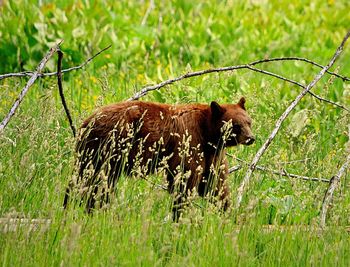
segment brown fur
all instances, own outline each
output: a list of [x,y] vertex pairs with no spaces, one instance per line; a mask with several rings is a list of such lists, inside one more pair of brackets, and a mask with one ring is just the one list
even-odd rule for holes
[[[115,184],[122,172],[130,175],[141,176],[162,169],[166,172],[169,192],[177,192],[173,209],[175,221],[180,215],[180,209],[188,195],[196,189],[200,196],[211,194],[216,197],[225,210],[229,205],[229,191],[226,179],[228,171],[227,162],[225,155],[225,147],[241,144],[250,144],[255,141],[251,131],[251,120],[245,110],[244,105],[245,101],[242,97],[238,104],[228,104],[220,105],[213,101],[210,105],[198,104],[172,105],[140,101],[124,102],[105,106],[84,121],[81,127],[81,137],[77,145],[79,168],[79,182],[83,181],[85,188],[87,199],[86,207],[88,211],[95,207],[95,199],[99,189],[103,183],[103,173],[107,178],[107,186],[103,188],[101,203],[108,202],[108,192],[114,188]],[[65,201],[65,207],[67,204],[69,191],[68,189]]]

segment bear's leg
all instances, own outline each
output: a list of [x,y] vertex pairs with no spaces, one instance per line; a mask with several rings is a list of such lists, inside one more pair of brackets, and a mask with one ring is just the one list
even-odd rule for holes
[[123,172],[127,174],[128,174],[127,168],[123,160],[116,160],[117,156],[112,156],[108,163],[108,167],[106,171],[107,179],[107,184],[103,185],[101,191],[101,195],[99,196],[100,204],[100,208],[102,208],[107,204],[109,204],[111,200],[111,196],[116,188],[116,185],[120,177]]
[[180,218],[182,213],[189,205],[189,198],[192,194],[194,189],[197,185],[197,178],[198,178],[195,174],[183,179],[179,184],[180,185],[174,185],[172,186],[173,190],[174,199],[172,211],[173,213],[173,221],[177,223]]
[[98,187],[96,186],[94,186],[93,190],[90,192],[89,193],[88,198],[87,196],[86,207],[85,209],[88,214],[92,213],[93,210],[95,206],[96,199],[98,190]]
[[223,159],[222,164],[223,169],[219,172],[218,176],[218,180],[214,194],[215,195],[217,199],[217,203],[220,207],[222,210],[226,211],[230,206],[230,192],[227,180],[228,172],[228,163],[226,159]]
[[174,187],[174,174],[170,171],[168,169],[167,178],[167,189],[170,194],[172,194],[173,193],[175,188]]
[[[220,206],[221,209],[225,211],[229,208],[230,204],[230,192],[229,187],[227,182],[228,164],[225,158],[220,161],[217,157],[213,157],[209,162],[210,166],[215,166],[214,168],[212,167],[205,172],[202,179],[199,184],[198,189],[198,194],[202,197],[209,197],[209,201],[211,201]],[[219,165],[218,163],[222,163]]]
[[178,222],[180,218],[183,211],[187,205],[187,193],[185,193],[179,192],[175,197],[173,204],[172,212],[173,214],[173,220],[174,222]]
[[64,194],[63,208],[66,209],[67,209],[70,195],[71,187],[72,187],[71,184],[70,182],[66,188],[65,195]]
[[[187,191],[187,184],[183,181],[174,182],[175,176],[171,173],[170,172],[167,176],[168,184],[168,191],[173,194],[174,198],[172,209],[173,219],[174,222],[178,222],[185,207],[186,207],[187,197],[188,196]],[[182,179],[179,176],[178,179]]]
[[224,180],[222,184],[219,186],[217,188],[215,193],[218,197],[217,203],[223,211],[227,211],[229,208],[231,204],[230,197],[230,191],[226,180]]

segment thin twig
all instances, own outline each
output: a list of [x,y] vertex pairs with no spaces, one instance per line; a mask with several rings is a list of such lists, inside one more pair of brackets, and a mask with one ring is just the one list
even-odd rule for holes
[[[279,61],[300,61],[308,63],[318,67],[322,69],[325,67],[322,65],[310,60],[305,58],[295,57],[281,57],[279,58],[274,58],[259,60],[253,62],[249,64],[251,65],[255,65],[268,62]],[[343,80],[344,81],[350,81],[350,78],[347,77],[327,70],[326,72],[331,75],[335,76]]]
[[65,99],[63,91],[62,80],[62,72],[61,68],[62,64],[63,52],[58,47],[57,53],[58,53],[57,72],[57,77],[59,92],[61,100],[63,106],[70,125],[74,138],[76,135],[76,130],[73,124],[72,118]]
[[320,224],[321,228],[326,226],[326,221],[327,211],[330,205],[335,190],[339,184],[341,178],[349,167],[350,163],[350,155],[349,153],[345,162],[341,167],[336,175],[332,177],[329,183],[329,187],[328,187],[323,200],[320,218]]
[[[294,174],[289,173],[285,170],[279,171],[265,167],[266,166],[256,165],[256,170],[267,172],[277,175],[304,180],[311,181],[324,182],[329,183],[330,180],[328,179],[323,178],[311,177]],[[241,164],[228,168],[228,173],[230,174],[243,168]],[[247,162],[228,153],[225,154],[229,157],[233,158],[242,163],[249,166],[251,165]],[[291,161],[289,162],[283,162],[286,164],[294,162],[298,162],[307,160],[308,158],[307,159]],[[212,145],[216,150],[216,146],[210,143],[211,147]]]
[[283,161],[277,163],[279,164],[291,164],[301,162],[305,163],[311,159],[312,158],[304,158],[306,159],[302,159],[287,161]]
[[237,166],[230,167],[228,170],[228,174],[230,174],[239,170],[242,169],[242,165],[235,165]]
[[33,74],[33,72],[31,71],[25,71],[23,72],[13,73],[1,74],[0,76],[0,80],[3,79],[13,77],[25,77],[30,76],[30,78]]
[[[330,180],[328,179],[323,178],[319,178],[304,176],[293,174],[286,172],[286,170],[279,171],[265,167],[266,166],[257,165],[256,168],[256,170],[258,170],[266,172],[270,172],[270,173],[278,175],[283,176],[305,180],[327,182],[328,184]],[[229,168],[228,172],[229,174],[239,170],[242,169],[242,165],[237,165],[230,168]],[[238,161],[246,165],[250,166],[249,163],[239,158],[237,158],[230,154],[226,153],[226,155],[232,158],[234,158]]]
[[[275,61],[280,61],[284,58],[276,58],[274,59],[268,59],[256,61],[246,64],[219,68],[215,68],[187,73],[178,77],[164,81],[158,84],[151,86],[147,86],[142,89],[133,96],[126,101],[138,100],[140,98],[146,95],[148,92],[156,90],[184,79],[216,72],[221,72],[232,71],[240,69],[248,69],[260,73],[271,76],[298,86],[306,90],[306,86],[296,81],[289,79],[277,74],[254,67],[253,66],[261,63]],[[350,112],[350,109],[342,105],[321,97],[317,95],[312,92],[308,91],[308,93],[319,100],[336,106],[349,112]],[[342,76],[338,76],[344,80],[349,78]],[[332,75],[336,75],[335,73],[329,72]],[[322,66],[316,63],[315,62],[316,66]],[[285,60],[291,60],[289,57]],[[313,62],[308,60],[305,62]]]
[[323,68],[307,86],[294,100],[288,107],[276,122],[275,127],[268,138],[263,145],[258,151],[254,157],[241,184],[240,185],[237,192],[236,206],[237,210],[240,206],[243,196],[245,188],[249,182],[250,179],[255,169],[257,164],[262,156],[265,152],[277,134],[282,124],[287,117],[290,113],[296,106],[299,102],[315,85],[322,77],[326,72],[334,63],[343,50],[344,45],[350,35],[350,31],[348,31],[335,53],[328,64]]
[[299,179],[303,180],[308,181],[322,182],[329,183],[329,179],[315,177],[311,177],[300,175],[289,173],[285,170],[280,171],[268,169],[268,168],[261,166],[256,166],[256,169],[260,171],[270,172],[271,173],[277,175],[293,178]]
[[[279,58],[274,58],[259,60],[254,61],[244,65],[248,65],[252,66],[264,63],[272,62],[277,61],[300,61],[305,62],[311,64],[320,68],[324,68],[325,67],[315,62],[305,58],[295,57],[281,57]],[[82,64],[78,66],[67,69],[62,70],[62,73],[68,72],[74,70],[79,69],[83,67],[87,64],[94,58],[103,52],[111,47],[111,45],[110,45],[91,57]],[[0,75],[0,80],[5,78],[14,77],[19,77],[32,76],[34,72],[30,71],[24,71],[24,72],[4,74]],[[330,71],[327,71],[328,74],[335,76],[343,80],[344,81],[350,81],[350,78]],[[53,72],[51,73],[46,73],[40,74],[40,77],[45,76],[50,76],[58,74]],[[160,87],[153,90],[159,89],[162,88]],[[223,70],[226,71],[228,70]]]
[[[171,79],[152,86],[147,86],[143,88],[132,97],[127,100],[136,100],[145,95],[150,91],[157,90],[163,87],[178,81],[189,78],[215,72],[220,72],[233,71],[239,69],[250,69],[255,71],[259,71],[257,69],[250,67],[252,66],[264,63],[276,61],[302,61],[313,65],[323,69],[323,66],[315,62],[308,59],[296,57],[283,57],[279,58],[273,58],[269,59],[257,60],[247,64],[226,67],[218,68],[214,68],[206,70],[203,70],[185,74],[176,78]],[[265,72],[260,70],[259,72],[267,74],[302,87],[305,86],[295,81],[288,79],[276,74],[269,72]],[[344,81],[350,81],[350,78],[327,70],[326,72],[331,75],[335,76],[342,79]]]
[[[97,53],[95,54],[91,57],[86,60],[81,64],[77,66],[72,67],[67,69],[62,70],[62,73],[70,72],[71,71],[80,69],[84,67],[89,63],[96,57],[103,52],[111,47],[111,45],[110,45],[105,48],[101,50]],[[34,72],[28,71],[24,71],[26,72],[12,73],[4,74],[0,75],[0,80],[3,79],[13,77],[18,77],[33,76]],[[57,75],[57,72],[52,72],[48,73],[40,73],[38,76],[38,77],[42,77],[51,76]]]
[[[112,45],[109,45],[98,52],[91,57],[89,58],[80,65],[76,66],[66,69],[62,70],[62,74],[63,73],[69,72],[73,70],[77,70],[82,68],[86,66],[88,64],[96,57],[105,51],[109,49]],[[51,72],[53,73],[46,73],[41,76],[50,76],[58,74],[55,72]]]
[[[253,71],[265,74],[279,79],[296,85],[304,89],[306,89],[306,86],[296,81],[289,79],[277,74],[267,71],[259,69],[254,67],[248,66],[247,68]],[[347,111],[348,112],[350,112],[350,109],[342,105],[327,99],[321,97],[310,91],[307,92],[307,93],[319,100],[336,106]]]
[[[265,172],[268,172],[276,175],[283,176],[291,178],[299,179],[307,181],[323,182],[328,183],[331,180],[323,178],[311,177],[300,175],[289,173],[285,170],[280,171],[276,170],[270,169],[264,166],[261,166],[257,165],[256,167],[256,171],[257,170]],[[240,169],[241,169],[242,166],[240,165],[236,165],[238,166],[231,167],[228,172],[231,173]],[[245,164],[246,165],[250,166],[250,164],[242,160],[237,158],[237,160]]]
[[178,77],[167,80],[155,85],[149,86],[147,86],[142,89],[133,96],[126,101],[130,101],[137,100],[140,98],[144,96],[149,92],[155,90],[157,90],[161,88],[181,80],[197,76],[199,76],[211,73],[217,72],[232,71],[234,70],[246,68],[246,65],[238,65],[236,66],[227,67],[219,68],[215,68],[204,70],[186,73]]
[[46,55],[41,61],[37,67],[36,70],[20,93],[18,97],[11,108],[9,112],[3,120],[0,125],[0,133],[2,132],[9,122],[12,117],[15,113],[29,89],[34,83],[35,81],[38,77],[48,61],[56,51],[57,51],[58,47],[62,41],[56,45],[52,48],[49,51]]

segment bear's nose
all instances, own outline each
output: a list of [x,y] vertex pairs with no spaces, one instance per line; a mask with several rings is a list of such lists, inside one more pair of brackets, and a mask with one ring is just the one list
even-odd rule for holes
[[246,140],[245,144],[248,145],[250,145],[254,143],[255,142],[255,138],[254,137],[250,137]]

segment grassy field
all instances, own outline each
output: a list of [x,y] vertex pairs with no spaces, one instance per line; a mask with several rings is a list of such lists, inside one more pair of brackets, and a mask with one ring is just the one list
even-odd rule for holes
[[[318,228],[320,210],[327,183],[306,181],[255,171],[240,210],[233,210],[226,214],[220,214],[211,205],[200,199],[193,201],[207,208],[190,207],[179,224],[164,219],[170,214],[172,197],[143,180],[122,178],[110,208],[88,217],[80,208],[63,211],[62,205],[65,188],[74,170],[74,141],[61,104],[55,78],[46,77],[37,81],[4,132],[0,134],[0,218],[34,218],[51,219],[51,226],[31,232],[27,227],[20,227],[16,232],[0,232],[0,262],[2,266],[234,266],[350,266],[350,236],[346,229],[350,224],[350,183],[347,171],[334,197],[327,221],[329,227],[322,231]],[[127,99],[143,87],[195,70],[242,64],[265,58],[293,56],[308,58],[326,65],[350,26],[349,1],[184,1],[156,1],[148,13],[149,1],[41,1],[4,1],[0,5],[0,74],[34,69],[51,46],[59,40],[64,39],[61,49],[64,53],[63,68],[77,65],[111,43],[111,48],[96,58],[84,69],[65,74],[63,87],[76,126],[98,106]],[[349,134],[350,113],[306,95],[289,117],[259,164],[268,168],[313,177],[330,179],[342,165],[350,149]],[[232,103],[244,95],[247,100],[247,109],[253,120],[253,130],[257,138],[253,146],[231,148],[230,166],[239,164],[236,158],[249,162],[273,129],[276,120],[299,92],[301,88],[265,75],[246,70],[240,70],[188,79],[148,94],[142,100],[172,103],[209,102]],[[263,64],[259,67],[306,84],[314,78],[319,69],[302,62],[275,62]],[[350,83],[326,75],[312,91],[323,97],[350,107]],[[0,121],[5,116],[28,79],[23,77],[0,80]],[[346,44],[344,51],[332,70],[350,77],[350,44]],[[234,173],[229,178],[233,202],[238,187],[246,171],[245,167]],[[44,71],[55,71],[56,60],[52,58]],[[153,176],[149,179],[160,184],[164,183],[161,177]]]

